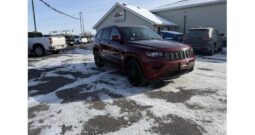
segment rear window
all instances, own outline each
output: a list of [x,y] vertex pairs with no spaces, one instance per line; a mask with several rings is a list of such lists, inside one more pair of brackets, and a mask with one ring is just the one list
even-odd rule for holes
[[103,30],[100,30],[97,32],[96,39],[101,39],[102,31]]
[[103,30],[102,39],[106,40],[110,40],[110,36],[111,32],[109,28]]
[[29,32],[28,35],[29,39],[30,38],[43,37],[42,33],[38,32]]
[[201,37],[208,36],[208,32],[210,32],[206,29],[193,29],[188,31],[190,32],[187,34],[188,36],[197,37]]

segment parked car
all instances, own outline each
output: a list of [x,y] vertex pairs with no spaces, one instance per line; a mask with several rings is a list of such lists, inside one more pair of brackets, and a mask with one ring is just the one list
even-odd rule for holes
[[75,44],[75,40],[73,36],[69,35],[67,36],[65,36],[65,38],[67,45],[73,46]]
[[75,35],[74,37],[73,35],[75,42],[74,40],[75,44],[80,44],[81,43],[80,39],[81,41],[81,37],[79,35]]
[[29,53],[33,53],[37,56],[43,56],[48,51],[50,51],[54,53],[59,53],[59,51],[65,48],[66,48],[66,44],[65,39],[63,36],[50,37],[44,37],[42,33],[40,32],[28,32],[28,49]]
[[183,37],[183,33],[178,32],[174,31],[163,31],[159,32],[159,33],[164,40],[169,40],[173,41],[182,42]]
[[88,39],[86,37],[82,36],[78,35],[80,36],[76,35],[78,36],[74,36],[75,44],[83,44],[88,43]]
[[223,50],[222,39],[218,31],[214,28],[208,27],[204,27],[206,28],[191,28],[187,34],[184,38],[184,43],[191,45],[193,47],[194,51],[204,52],[210,55],[212,55],[217,51],[221,51]]
[[85,44],[89,42],[87,37],[83,37],[82,35],[81,39],[81,43],[84,44]]
[[138,26],[111,26],[100,29],[97,33],[94,40],[93,52],[96,66],[99,67],[103,67],[104,65],[109,63],[116,66],[127,75],[129,81],[132,85],[137,86],[143,85],[153,80],[164,79],[170,79],[178,77],[186,73],[193,71],[194,64],[194,60],[195,60],[192,47],[181,43],[166,41],[161,38],[157,33],[150,29],[146,27]]

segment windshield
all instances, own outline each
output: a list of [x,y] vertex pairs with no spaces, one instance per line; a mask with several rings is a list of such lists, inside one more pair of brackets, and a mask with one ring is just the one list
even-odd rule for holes
[[143,40],[151,40],[153,39],[162,40],[162,39],[157,33],[150,29],[145,27],[122,27],[120,28],[126,39],[126,40],[130,41]]

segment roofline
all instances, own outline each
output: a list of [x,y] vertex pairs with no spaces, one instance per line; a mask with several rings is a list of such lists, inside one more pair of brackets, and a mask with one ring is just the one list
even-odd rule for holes
[[155,24],[156,25],[172,26],[178,26],[175,24],[171,25],[165,24],[157,24],[157,23],[150,20],[143,16],[139,14],[138,14],[132,10],[131,10],[118,2],[116,2],[112,8],[97,22],[93,27],[93,29],[97,29],[96,28],[109,14],[118,6],[119,6],[124,9],[132,13],[137,16],[142,18],[153,25]]
[[228,1],[225,0],[221,0],[223,1],[215,1],[203,3],[193,4],[183,6],[175,7],[165,8],[159,9],[155,9],[149,10],[154,13],[157,12],[171,10],[181,9],[193,7],[197,7],[209,5],[212,5],[225,3]]
[[113,11],[113,9],[117,7],[118,3],[117,1],[105,15],[104,13],[104,15],[93,27],[94,30],[107,16]]

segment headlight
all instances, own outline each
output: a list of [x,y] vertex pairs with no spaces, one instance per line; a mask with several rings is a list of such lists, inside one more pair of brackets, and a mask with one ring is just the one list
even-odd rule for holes
[[163,55],[163,53],[159,52],[146,52],[146,56],[151,57],[162,57]]

